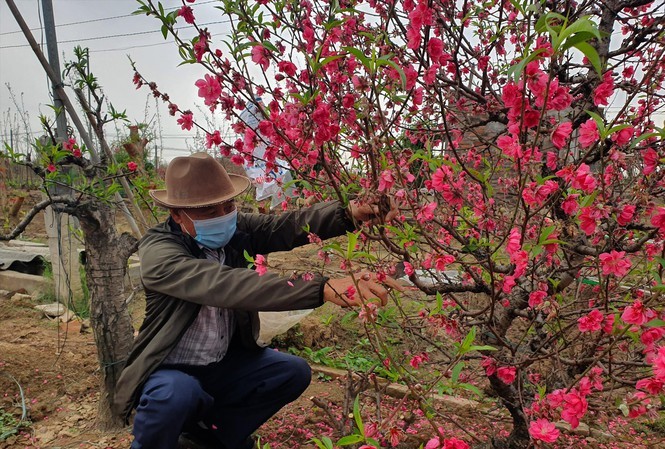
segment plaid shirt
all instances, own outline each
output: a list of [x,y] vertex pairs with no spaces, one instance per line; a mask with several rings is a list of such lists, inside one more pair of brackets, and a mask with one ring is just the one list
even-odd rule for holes
[[[232,310],[203,305],[194,321],[185,332],[182,338],[167,357],[163,364],[172,365],[194,365],[201,366],[222,360],[226,353],[233,333],[234,325]],[[225,258],[224,249],[214,250],[202,247],[206,255],[207,259],[216,261],[223,265]]]

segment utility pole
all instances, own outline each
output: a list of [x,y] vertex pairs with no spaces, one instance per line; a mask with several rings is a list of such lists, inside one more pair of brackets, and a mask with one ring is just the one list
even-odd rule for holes
[[[55,293],[58,300],[67,305],[71,295],[82,295],[81,280],[79,270],[79,258],[76,246],[76,240],[72,238],[72,230],[79,228],[78,218],[55,210],[49,206],[45,211],[45,224],[48,237],[55,286]],[[56,31],[52,0],[41,0],[48,57],[50,66],[55,75],[55,79],[52,79],[52,91],[56,113],[57,137],[60,143],[64,142],[68,139],[66,114],[63,102],[59,94],[63,86],[59,61]],[[72,193],[66,188],[55,186],[52,193],[59,195],[66,195]]]
[[47,51],[49,63],[53,70],[56,76],[56,81],[52,83],[52,90],[54,101],[54,105],[57,112],[56,121],[58,138],[62,141],[67,140],[67,122],[63,103],[59,95],[59,87],[63,87],[58,52],[57,41],[52,1],[50,0],[41,0],[44,19],[44,26],[47,45]]

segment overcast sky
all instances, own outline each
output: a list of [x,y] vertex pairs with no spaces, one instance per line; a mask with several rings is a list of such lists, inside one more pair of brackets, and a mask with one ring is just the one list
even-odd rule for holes
[[[157,121],[157,109],[161,126],[161,142],[157,141],[155,146],[163,146],[163,158],[168,160],[178,155],[187,154],[194,145],[193,132],[181,130],[162,102],[156,103],[146,88],[137,91],[132,83],[132,71],[127,55],[131,56],[145,76],[154,80],[162,90],[169,93],[172,100],[184,109],[195,109],[203,104],[197,97],[194,82],[205,73],[202,68],[188,65],[177,67],[181,60],[171,39],[164,41],[156,19],[142,15],[131,15],[139,6],[135,0],[52,0],[61,68],[67,60],[74,60],[73,49],[76,45],[89,48],[91,69],[104,89],[108,98],[118,110],[126,109],[131,122]],[[5,1],[0,1],[0,122],[0,144],[9,139],[7,122],[14,123],[17,109],[10,95],[9,86],[22,110],[28,114],[33,138],[42,133],[38,118],[40,114],[51,115],[50,83]],[[228,31],[226,20],[214,7],[219,5],[218,1],[199,0],[192,5],[198,24],[207,24],[216,42]],[[46,46],[41,5],[41,0],[14,0],[37,42],[41,44],[46,55]],[[26,144],[25,129],[20,118],[20,136],[13,135],[15,147],[24,148]],[[182,4],[179,0],[161,0],[165,8],[177,8]],[[190,37],[194,35],[194,31],[183,30],[181,36]],[[112,129],[108,129],[112,141],[117,133]],[[67,89],[68,96],[74,101],[73,91]],[[177,26],[186,25],[182,19]]]

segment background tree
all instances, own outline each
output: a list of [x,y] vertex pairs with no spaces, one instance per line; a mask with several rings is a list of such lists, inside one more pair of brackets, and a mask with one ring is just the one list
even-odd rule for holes
[[[196,83],[205,106],[232,121],[239,139],[225,142],[217,130],[207,129],[208,145],[238,163],[252,159],[259,137],[237,117],[258,94],[267,105],[259,129],[268,146],[264,156],[269,165],[277,157],[289,161],[303,195],[341,199],[393,196],[404,213],[398,222],[364,226],[360,245],[368,251],[379,246],[393,258],[373,260],[374,270],[383,276],[401,262],[412,283],[430,297],[430,305],[415,319],[437,339],[426,363],[409,363],[392,354],[374,314],[361,312],[360,318],[374,330],[377,357],[386,359],[427,409],[427,372],[467,379],[483,371],[493,393],[508,410],[514,423],[511,435],[492,444],[509,447],[555,441],[559,431],[550,423],[562,418],[574,428],[592,412],[616,413],[611,398],[628,417],[649,413],[663,391],[665,359],[662,284],[665,226],[663,149],[664,3],[639,0],[579,1],[332,1],[220,1],[219,9],[230,22],[231,35],[215,37],[197,24],[192,0],[167,15],[160,4],[141,0],[139,12],[155,16],[174,38],[184,62],[200,64],[205,75]],[[134,83],[147,86],[164,101],[185,131],[198,125],[193,115],[137,72]],[[192,25],[196,37],[186,40],[173,26],[183,21]],[[357,269],[360,259],[347,251],[341,264],[348,270]],[[433,415],[433,434],[437,433],[437,415]]]
[[[125,281],[128,259],[137,250],[137,238],[130,233],[120,233],[117,228],[116,214],[118,209],[130,214],[121,193],[130,199],[129,204],[134,206],[134,195],[128,180],[138,168],[138,163],[130,160],[122,165],[116,163],[104,133],[104,126],[114,121],[127,122],[126,113],[117,111],[110,104],[107,109],[105,98],[95,76],[87,71],[87,50],[75,48],[76,60],[67,64],[65,72],[71,76],[72,86],[100,144],[99,149],[80,144],[73,136],[63,143],[54,135],[53,124],[46,117],[42,117],[46,138],[35,141],[31,160],[7,146],[0,155],[20,164],[30,167],[43,181],[41,186],[47,197],[34,206],[13,230],[0,236],[0,240],[10,240],[18,237],[36,215],[50,205],[56,213],[66,213],[79,219],[84,243],[86,280],[90,298],[90,320],[95,339],[102,377],[99,423],[101,428],[111,428],[124,425],[118,418],[111,415],[110,406],[116,383],[133,341],[133,327],[127,308]],[[56,196],[49,194],[53,186],[63,187],[72,192],[71,196]],[[88,89],[95,104],[89,106],[86,96]],[[137,217],[144,219],[139,210]],[[77,111],[66,111],[71,115]],[[146,183],[139,181],[138,186]]]

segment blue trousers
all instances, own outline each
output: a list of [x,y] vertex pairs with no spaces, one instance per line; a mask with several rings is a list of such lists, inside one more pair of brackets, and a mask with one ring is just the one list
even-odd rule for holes
[[257,351],[248,351],[233,345],[222,361],[202,367],[165,367],[154,372],[145,383],[136,412],[133,427],[134,440],[130,449],[177,449],[178,438],[183,430],[201,421],[209,428],[221,447],[236,449],[258,428],[286,404],[296,399],[305,391],[311,380],[311,370],[306,361],[298,357],[267,348]]

